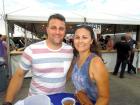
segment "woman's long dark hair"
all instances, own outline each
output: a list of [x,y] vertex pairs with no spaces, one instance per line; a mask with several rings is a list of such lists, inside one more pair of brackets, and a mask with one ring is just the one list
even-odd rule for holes
[[[99,52],[99,48],[97,42],[95,38],[95,33],[94,35],[93,28],[91,26],[84,24],[77,26],[74,31],[74,35],[75,33],[78,29],[83,28],[89,31],[91,36],[91,38],[93,41],[90,47],[90,51],[101,57],[101,53]],[[74,46],[74,55],[77,56],[78,54],[78,52],[75,48]]]

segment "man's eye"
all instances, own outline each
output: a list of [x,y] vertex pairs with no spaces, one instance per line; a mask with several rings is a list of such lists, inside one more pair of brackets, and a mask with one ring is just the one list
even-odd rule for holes
[[62,27],[58,29],[61,31],[64,31],[64,28]]
[[51,27],[51,29],[56,29],[56,27]]

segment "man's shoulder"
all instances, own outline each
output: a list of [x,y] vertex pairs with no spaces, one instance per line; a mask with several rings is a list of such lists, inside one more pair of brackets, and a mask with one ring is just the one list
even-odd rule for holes
[[33,46],[37,47],[35,46],[40,46],[44,45],[44,41],[40,41],[29,45],[28,47],[35,47]]
[[44,45],[44,41],[41,41],[31,44],[25,48],[25,50],[28,49],[36,49],[42,47]]
[[44,40],[42,41],[41,41],[31,44],[32,45],[41,45],[45,43],[45,40]]

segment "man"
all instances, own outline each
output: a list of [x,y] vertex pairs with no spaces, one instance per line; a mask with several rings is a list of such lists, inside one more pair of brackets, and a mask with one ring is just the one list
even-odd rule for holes
[[130,51],[130,47],[128,43],[127,44],[125,36],[122,36],[121,39],[122,40],[118,42],[114,45],[114,49],[118,50],[117,51],[117,57],[116,64],[114,70],[113,75],[117,75],[117,74],[119,70],[120,65],[121,63],[121,67],[120,78],[123,78],[124,76],[124,74],[127,62],[128,62]]
[[4,54],[5,64],[7,65],[8,64],[7,51],[7,37],[8,36],[4,35],[2,37],[4,49]]
[[2,105],[11,105],[12,101],[13,101],[16,94],[19,90],[21,87],[24,77],[26,71],[31,70],[33,76],[32,79],[30,86],[29,93],[29,95],[43,94],[47,94],[45,95],[56,93],[63,92],[64,90],[66,79],[66,75],[71,63],[71,61],[73,57],[73,51],[72,47],[62,42],[65,34],[66,30],[65,18],[61,15],[59,14],[55,14],[51,16],[50,16],[48,20],[47,33],[48,35],[46,40],[33,44],[27,47],[24,51],[21,59],[20,66],[16,71],[12,78],[8,88],[5,100],[5,103]]
[[136,45],[136,41],[132,39],[132,33],[131,32],[127,32],[126,35],[126,39],[131,49],[130,56],[130,58],[128,62],[128,71],[127,71],[130,75],[132,71],[136,74],[136,69],[133,65],[134,54],[135,54],[133,46],[134,46],[135,43]]
[[5,58],[4,60],[5,54],[5,49],[3,43],[2,35],[0,33],[0,65],[3,65],[5,62]]

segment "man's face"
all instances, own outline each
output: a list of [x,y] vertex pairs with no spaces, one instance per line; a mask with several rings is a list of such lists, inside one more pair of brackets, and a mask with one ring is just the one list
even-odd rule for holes
[[65,22],[58,19],[51,19],[48,24],[47,31],[48,36],[47,40],[52,44],[57,45],[61,44],[65,35],[65,34],[66,29]]

